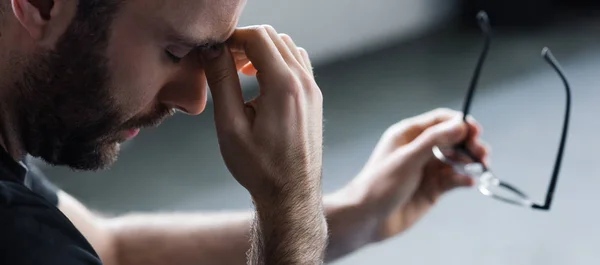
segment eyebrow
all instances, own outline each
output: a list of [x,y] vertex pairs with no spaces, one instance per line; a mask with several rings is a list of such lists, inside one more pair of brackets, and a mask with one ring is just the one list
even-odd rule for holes
[[211,38],[201,39],[197,39],[181,33],[176,31],[170,31],[167,36],[167,37],[170,42],[174,42],[191,49],[202,48],[206,48],[218,45],[224,42]]

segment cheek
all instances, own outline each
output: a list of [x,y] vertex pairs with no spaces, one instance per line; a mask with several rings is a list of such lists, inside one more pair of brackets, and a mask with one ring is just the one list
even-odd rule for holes
[[116,30],[107,50],[107,54],[109,61],[109,67],[111,75],[111,82],[113,93],[115,100],[122,110],[133,115],[151,106],[157,95],[160,89],[161,85],[167,79],[166,72],[156,63],[160,61],[159,54],[154,46],[148,45],[149,41],[143,41],[143,39],[125,35],[119,37],[119,32]]
[[152,103],[160,89],[161,78],[158,71],[140,61],[133,61],[137,58],[120,57],[117,61],[123,61],[116,64],[111,68],[114,74],[111,81],[115,99],[118,104],[125,110],[136,112],[144,108]]

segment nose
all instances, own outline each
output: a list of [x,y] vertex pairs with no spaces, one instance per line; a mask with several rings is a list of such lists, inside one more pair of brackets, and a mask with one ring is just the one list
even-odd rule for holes
[[171,81],[164,85],[158,95],[158,101],[167,106],[171,106],[182,112],[191,115],[197,115],[203,112],[206,106],[207,96],[207,86],[206,77],[204,71],[195,67],[192,69],[183,69],[176,74]]

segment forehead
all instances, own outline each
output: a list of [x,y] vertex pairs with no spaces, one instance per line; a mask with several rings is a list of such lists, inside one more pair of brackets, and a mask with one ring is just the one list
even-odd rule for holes
[[231,34],[237,23],[242,10],[245,4],[246,0],[130,0],[125,2],[123,7],[122,14],[127,15],[131,14],[137,17],[141,23],[145,23],[147,27],[152,28],[159,29],[163,31],[176,31],[175,33],[193,38],[204,38],[208,37],[217,40],[223,41]]

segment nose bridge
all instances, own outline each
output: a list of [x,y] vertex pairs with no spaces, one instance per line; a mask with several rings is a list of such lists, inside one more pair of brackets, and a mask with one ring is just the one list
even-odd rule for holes
[[194,64],[187,64],[182,66],[164,86],[159,93],[158,100],[165,105],[171,106],[191,115],[197,115],[203,112],[206,105],[207,95],[207,86],[205,73],[198,63]]

